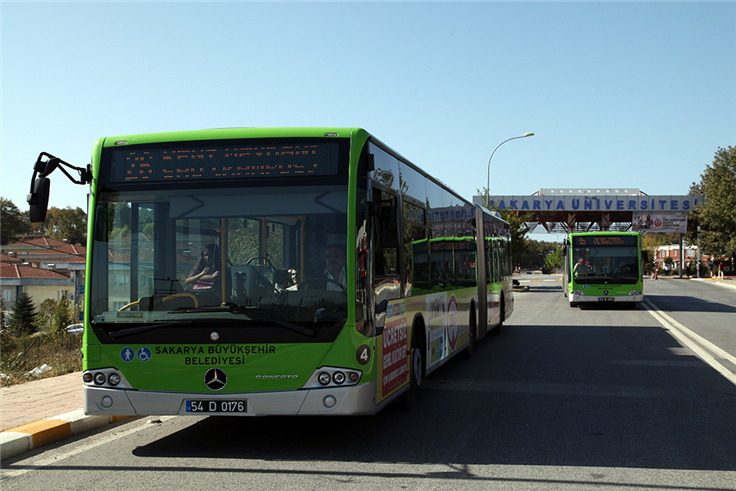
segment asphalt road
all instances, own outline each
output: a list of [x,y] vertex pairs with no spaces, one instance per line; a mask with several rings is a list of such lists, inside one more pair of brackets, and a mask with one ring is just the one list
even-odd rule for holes
[[[611,308],[570,309],[556,281],[532,282],[530,291],[516,294],[516,309],[499,336],[490,336],[480,343],[472,360],[454,360],[426,379],[416,407],[407,413],[392,407],[373,417],[347,418],[162,418],[160,422],[135,421],[3,462],[2,490],[75,489],[250,489],[341,490],[345,489],[472,490],[589,490],[736,490],[736,386],[728,377],[736,369],[727,358],[735,353],[736,291],[703,282],[672,280],[646,283],[647,304],[630,311]],[[695,353],[700,349],[715,365]],[[678,339],[678,331],[692,346]]]

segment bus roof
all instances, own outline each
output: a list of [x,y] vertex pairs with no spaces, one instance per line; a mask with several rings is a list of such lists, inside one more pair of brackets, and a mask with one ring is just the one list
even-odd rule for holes
[[345,138],[355,137],[361,134],[368,136],[367,132],[361,128],[329,127],[289,127],[285,128],[226,128],[167,132],[127,135],[100,138],[97,142],[106,147],[140,144],[181,141],[207,140],[253,138],[276,138],[281,137],[314,138],[322,137]]

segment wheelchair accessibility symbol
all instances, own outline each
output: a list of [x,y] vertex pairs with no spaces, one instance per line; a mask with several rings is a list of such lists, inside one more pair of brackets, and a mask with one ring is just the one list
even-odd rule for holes
[[152,354],[150,349],[146,347],[140,347],[137,352],[137,356],[140,361],[145,362],[149,361],[151,358]]

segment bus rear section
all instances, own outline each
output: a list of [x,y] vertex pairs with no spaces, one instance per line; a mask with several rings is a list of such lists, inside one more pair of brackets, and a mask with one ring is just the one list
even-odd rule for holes
[[633,308],[643,301],[643,289],[641,236],[637,233],[614,232],[571,233],[563,246],[564,260],[563,290],[571,308],[586,304],[623,304]]

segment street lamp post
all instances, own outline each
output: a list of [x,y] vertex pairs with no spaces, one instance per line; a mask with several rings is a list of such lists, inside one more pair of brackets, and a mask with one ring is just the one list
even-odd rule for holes
[[497,149],[502,145],[507,142],[512,140],[524,138],[534,136],[534,133],[528,132],[521,136],[513,137],[506,140],[502,142],[494,149],[489,158],[488,165],[487,179],[486,198],[486,205],[488,208],[489,204],[490,179],[490,168],[491,160]]

